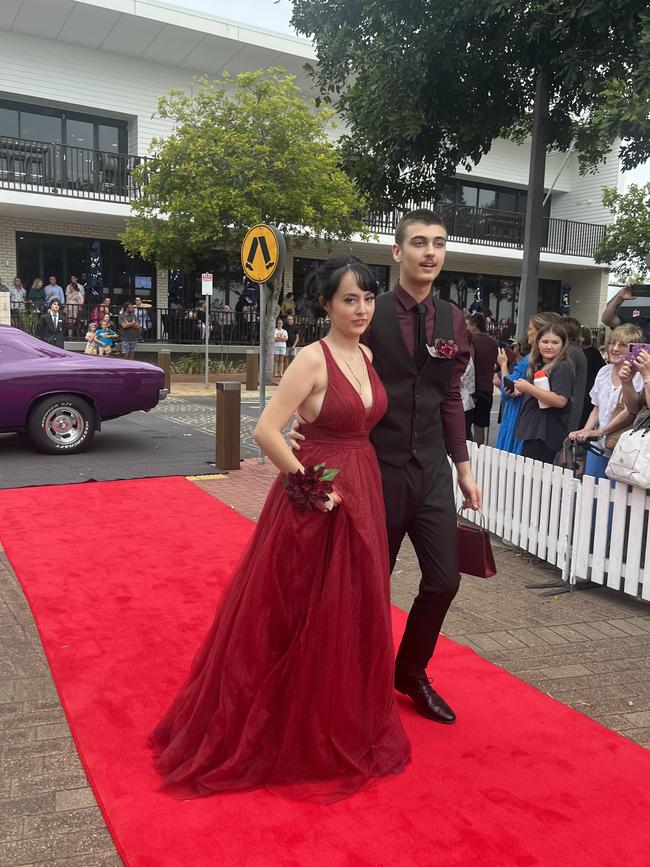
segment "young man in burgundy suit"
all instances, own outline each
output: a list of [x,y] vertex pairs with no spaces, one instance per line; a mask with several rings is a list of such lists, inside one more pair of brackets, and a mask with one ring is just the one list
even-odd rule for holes
[[[432,297],[432,285],[444,265],[447,235],[443,220],[432,211],[421,209],[406,214],[397,225],[392,257],[400,266],[399,280],[392,291],[377,296],[373,320],[363,339],[373,352],[373,364],[388,394],[388,410],[371,434],[382,471],[391,572],[406,534],[411,538],[422,571],[418,593],[411,609],[396,660],[395,689],[411,697],[419,713],[441,723],[454,723],[455,713],[446,701],[434,690],[426,674],[446,613],[459,587],[455,499],[448,456],[455,462],[465,507],[480,509],[482,496],[472,474],[465,438],[465,418],[458,384],[470,357],[463,313],[451,303]],[[289,436],[294,441],[303,437],[295,431]]]
[[421,570],[419,591],[411,609],[396,660],[395,689],[411,697],[420,713],[432,720],[452,724],[456,715],[444,699],[433,689],[426,674],[446,613],[459,588],[456,513],[449,455],[456,466],[465,507],[480,509],[482,496],[473,477],[465,440],[465,420],[458,384],[470,357],[463,313],[451,303],[432,297],[432,285],[444,265],[447,235],[443,220],[430,210],[419,210],[406,214],[397,225],[392,257],[400,266],[399,280],[392,291],[377,297],[374,316],[365,340],[373,352],[374,364],[388,394],[389,410],[370,434],[380,463],[386,507],[389,548],[392,571],[405,534],[411,538]]

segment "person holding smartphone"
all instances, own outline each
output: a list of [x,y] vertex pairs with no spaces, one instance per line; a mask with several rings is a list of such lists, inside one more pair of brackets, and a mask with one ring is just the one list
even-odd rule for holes
[[[593,441],[604,454],[587,453],[585,463],[585,474],[598,478],[605,478],[605,472],[614,442],[607,440],[608,435],[622,432],[632,424],[639,402],[637,397],[636,408],[630,406],[632,402],[628,394],[629,411],[627,408],[622,393],[622,382],[621,371],[626,362],[629,362],[629,344],[642,341],[641,329],[629,324],[616,327],[611,333],[607,347],[609,364],[599,370],[589,395],[593,408],[583,428],[579,430],[572,431],[569,435],[572,440],[578,442]],[[637,371],[631,385],[637,395],[644,390],[644,377]]]
[[[638,352],[633,360],[625,361],[619,371],[619,377],[622,383],[621,396],[624,406],[631,416],[636,416],[640,412],[647,413],[650,406],[650,349],[645,347]],[[643,384],[643,390],[640,394],[637,389],[639,374],[642,378]]]
[[[537,334],[530,356],[526,377],[515,381],[514,394],[525,397],[517,427],[517,437],[524,441],[522,452],[524,456],[546,463],[552,463],[561,448],[568,431],[575,377],[573,366],[568,359],[568,336],[563,326],[556,322],[543,327]],[[547,383],[547,387],[541,387],[542,382]]]
[[[526,378],[530,357],[530,353],[525,354],[509,373],[508,368],[508,361],[506,353],[499,351],[497,358],[497,363],[500,369],[501,377],[500,385],[501,389],[502,413],[500,426],[496,444],[496,448],[515,454],[522,454],[524,445],[523,441],[517,438],[516,430],[523,403],[523,397],[515,394],[515,381]],[[559,315],[553,312],[541,312],[532,317],[529,322],[526,337],[529,345],[534,345],[537,334],[543,327],[559,320]]]

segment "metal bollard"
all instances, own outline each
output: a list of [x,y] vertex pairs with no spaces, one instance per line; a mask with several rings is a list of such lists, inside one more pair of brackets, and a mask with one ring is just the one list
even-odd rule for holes
[[218,468],[226,470],[240,469],[241,384],[237,382],[216,382],[216,452],[215,463]]
[[168,350],[162,350],[157,353],[157,365],[164,371],[165,383],[164,387],[171,393],[171,352]]
[[259,350],[247,350],[246,357],[246,391],[253,391],[257,390],[259,383]]

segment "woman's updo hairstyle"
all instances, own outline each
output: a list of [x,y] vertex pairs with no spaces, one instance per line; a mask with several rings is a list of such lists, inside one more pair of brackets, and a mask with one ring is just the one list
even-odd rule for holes
[[336,292],[343,277],[348,271],[352,272],[360,289],[365,292],[370,292],[374,295],[378,294],[379,288],[377,282],[368,267],[355,256],[343,253],[331,256],[320,266],[309,275],[305,284],[305,289],[307,296],[312,302],[312,308],[315,316],[322,317],[328,315],[320,304],[330,301]]

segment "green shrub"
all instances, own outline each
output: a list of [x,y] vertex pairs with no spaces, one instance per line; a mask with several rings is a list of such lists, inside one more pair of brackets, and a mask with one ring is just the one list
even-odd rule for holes
[[[177,359],[171,363],[171,371],[174,374],[185,375],[200,375],[205,373],[205,359],[203,355],[198,353],[193,353]],[[226,374],[240,373],[245,371],[245,364],[221,359],[217,360],[209,359],[209,373]]]

